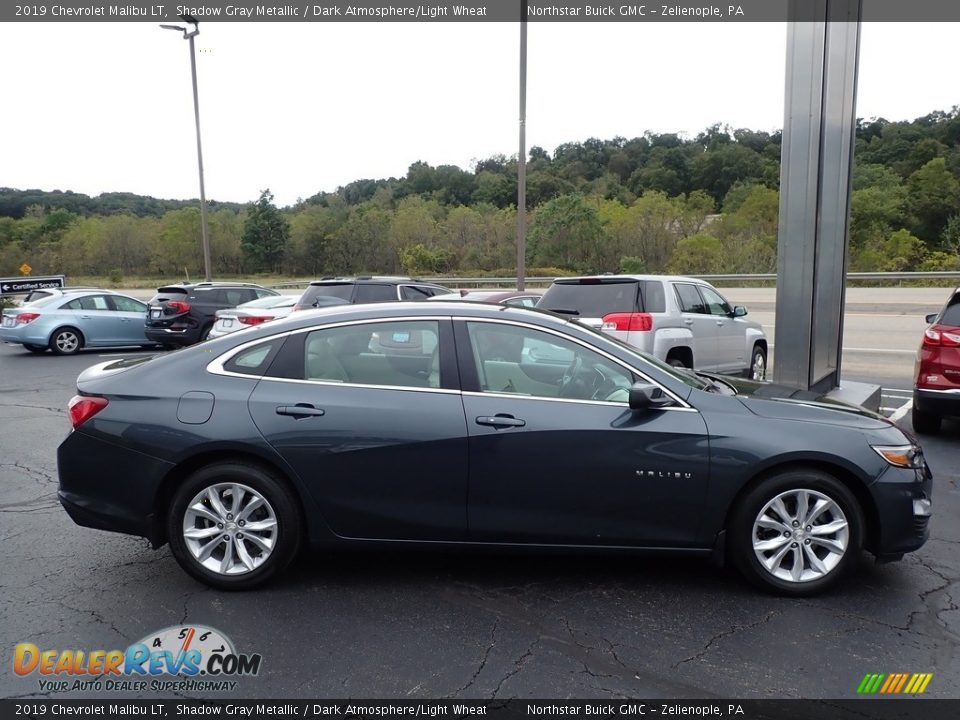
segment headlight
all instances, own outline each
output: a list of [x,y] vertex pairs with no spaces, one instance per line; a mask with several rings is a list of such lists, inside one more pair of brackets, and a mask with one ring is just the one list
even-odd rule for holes
[[916,445],[879,446],[873,445],[872,448],[890,464],[898,467],[916,469],[923,469],[925,465],[923,453],[920,447]]

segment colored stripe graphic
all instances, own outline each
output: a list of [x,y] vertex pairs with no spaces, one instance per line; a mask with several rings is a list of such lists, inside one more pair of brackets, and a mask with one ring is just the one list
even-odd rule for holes
[[888,675],[880,673],[866,673],[857,688],[857,694],[919,694],[924,693],[933,676],[933,673],[893,673]]

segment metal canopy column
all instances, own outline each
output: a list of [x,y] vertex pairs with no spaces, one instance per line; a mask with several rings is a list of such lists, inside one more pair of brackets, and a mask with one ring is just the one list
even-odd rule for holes
[[855,104],[862,0],[813,0],[815,14],[811,16],[810,1],[791,1],[791,17],[805,20],[788,22],[785,107],[780,188],[774,380],[798,388],[824,391],[839,386],[845,290],[846,250],[855,121]]

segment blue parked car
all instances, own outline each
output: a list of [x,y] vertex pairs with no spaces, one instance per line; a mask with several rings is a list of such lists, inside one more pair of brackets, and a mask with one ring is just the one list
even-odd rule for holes
[[72,355],[85,347],[154,346],[143,333],[147,307],[146,303],[128,296],[101,290],[83,290],[52,295],[15,308],[3,310],[0,326],[0,340],[10,343],[22,344],[30,352],[40,354],[49,349],[57,355]]

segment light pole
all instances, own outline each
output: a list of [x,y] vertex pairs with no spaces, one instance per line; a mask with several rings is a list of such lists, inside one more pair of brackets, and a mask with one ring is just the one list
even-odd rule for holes
[[527,35],[526,4],[521,0],[520,49],[519,107],[520,111],[519,135],[518,170],[517,235],[517,289],[523,291],[525,287],[526,264],[525,260],[526,248],[526,139],[525,134],[526,112],[527,52]]
[[174,25],[160,24],[161,28],[171,30],[182,31],[184,39],[189,40],[189,46],[191,65],[193,95],[195,115],[197,150],[200,188],[202,245],[204,261],[204,273],[206,281],[211,281],[211,258],[208,232],[207,207],[205,191],[201,139],[195,54],[194,37],[199,34],[198,22],[192,15],[179,15],[184,21],[193,25],[193,31],[188,31],[185,27]]

